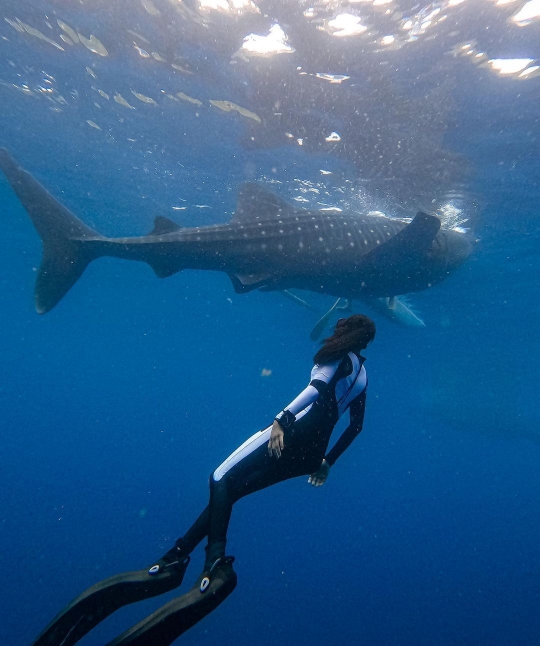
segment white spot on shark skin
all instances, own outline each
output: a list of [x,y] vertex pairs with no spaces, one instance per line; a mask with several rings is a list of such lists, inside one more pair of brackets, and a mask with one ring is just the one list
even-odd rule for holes
[[376,244],[379,245],[380,245],[380,241],[378,240],[376,240]]
[[282,251],[283,249],[283,245],[281,244],[278,245],[278,250]]
[[266,235],[266,231],[262,230],[264,231],[261,231],[262,236],[263,235]]
[[261,249],[265,250],[267,247],[267,245],[263,243],[262,245],[261,243]]
[[297,227],[297,230],[300,231],[303,229],[301,227]]
[[314,228],[317,229],[320,227],[317,225],[315,225]]
[[354,247],[355,245],[355,243],[354,242],[350,242],[350,247]]
[[298,248],[303,248],[304,245],[303,242],[300,242],[298,246],[300,247]]
[[322,242],[323,242],[323,238],[321,237],[319,237],[319,241]]
[[281,234],[285,233],[284,232],[283,229],[280,229],[279,232]]
[[347,234],[348,237],[351,237],[352,235],[349,231]]

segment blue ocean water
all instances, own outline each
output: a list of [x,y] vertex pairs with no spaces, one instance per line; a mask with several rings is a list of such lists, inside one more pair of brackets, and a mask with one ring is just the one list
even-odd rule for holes
[[[0,144],[84,222],[109,236],[144,235],[159,214],[190,226],[228,221],[241,183],[256,180],[301,205],[380,210],[391,216],[413,215],[419,207],[457,218],[475,241],[472,257],[443,283],[409,297],[427,327],[405,328],[374,312],[378,337],[366,352],[370,383],[364,432],[332,470],[326,486],[315,490],[301,480],[288,481],[238,502],[232,517],[228,549],[237,558],[238,588],[222,606],[178,641],[187,644],[308,644],[330,640],[373,645],[538,644],[540,640],[539,414],[537,404],[540,308],[538,303],[540,166],[539,29],[534,2],[393,3],[215,2],[81,2],[4,0],[0,18]],[[80,591],[111,574],[152,564],[187,528],[207,502],[207,475],[247,437],[268,423],[306,384],[315,348],[308,334],[333,297],[301,293],[319,312],[308,311],[277,292],[236,295],[226,275],[189,270],[159,281],[147,265],[107,258],[96,261],[55,309],[41,317],[33,309],[33,287],[41,252],[39,237],[6,180],[0,177],[2,220],[0,348],[2,431],[2,565],[0,644],[29,644],[56,613]],[[118,611],[80,643],[102,645],[171,598],[175,593]],[[285,37],[267,41],[265,57],[243,46],[250,34],[265,36],[278,24]],[[199,573],[204,553],[196,551],[183,588]]]

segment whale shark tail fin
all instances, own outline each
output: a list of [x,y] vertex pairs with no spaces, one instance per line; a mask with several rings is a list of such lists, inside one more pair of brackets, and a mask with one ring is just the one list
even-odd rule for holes
[[0,149],[0,167],[31,219],[42,241],[43,255],[35,286],[35,303],[37,312],[43,314],[51,310],[63,297],[81,276],[89,262],[99,255],[95,246],[83,244],[89,240],[104,240],[102,236],[87,226],[55,199],[27,172],[17,165],[6,149]]

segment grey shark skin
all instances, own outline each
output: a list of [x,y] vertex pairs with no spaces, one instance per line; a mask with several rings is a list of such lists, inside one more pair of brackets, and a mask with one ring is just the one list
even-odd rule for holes
[[441,281],[465,260],[470,252],[470,243],[464,235],[450,230],[441,230],[439,218],[419,212],[410,224],[381,216],[310,211],[291,205],[261,185],[245,184],[240,188],[236,212],[228,224],[183,229],[168,218],[156,217],[153,231],[145,237],[106,238],[88,227],[54,198],[27,172],[20,167],[5,149],[0,149],[0,167],[35,225],[43,244],[43,257],[36,281],[35,300],[38,313],[49,312],[76,282],[91,261],[103,255],[146,262],[161,279],[185,269],[224,271],[230,276],[236,292],[241,293],[257,289],[270,291],[295,288],[350,298],[390,297],[425,289]]

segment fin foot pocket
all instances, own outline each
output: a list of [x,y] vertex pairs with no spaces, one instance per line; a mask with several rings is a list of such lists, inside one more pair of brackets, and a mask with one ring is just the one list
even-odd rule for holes
[[[107,646],[169,646],[180,636],[217,608],[231,593],[235,589],[237,582],[237,577],[232,567],[233,557],[225,557],[218,560],[210,570],[203,573],[189,592],[171,601],[112,641],[107,644]],[[205,587],[201,584],[206,578],[209,582]]]
[[176,588],[181,584],[190,559],[186,557],[181,560],[162,566],[159,560],[160,569],[151,575],[147,569],[119,574],[104,580],[87,589],[58,614],[33,643],[33,646],[72,646],[104,619],[123,606],[165,593]]

